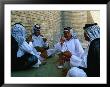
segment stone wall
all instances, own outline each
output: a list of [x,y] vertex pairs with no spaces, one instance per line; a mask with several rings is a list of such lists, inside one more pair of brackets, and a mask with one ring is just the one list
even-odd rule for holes
[[97,11],[94,11],[90,10],[92,11],[87,11],[88,15],[87,22],[90,23],[94,23],[94,22],[98,23],[99,26],[100,24],[100,11],[96,10]]
[[83,28],[84,26],[87,22],[87,11],[64,11],[63,13],[64,17],[62,18],[63,26],[68,26],[73,27],[74,31],[76,31],[78,36],[81,42],[82,40],[82,43],[84,39],[83,34]]
[[27,35],[31,34],[32,28],[33,25],[36,24],[40,24],[41,26],[41,31],[42,35],[44,35],[47,39],[48,37],[48,42],[50,43],[50,47],[51,46],[59,40],[59,38],[63,31],[63,27],[69,26],[75,28],[73,29],[77,32],[78,38],[79,38],[81,42],[85,44],[86,43],[85,39],[84,41],[83,28],[86,23],[90,23],[97,22],[99,25],[100,23],[99,11],[75,11],[77,10],[73,11],[68,11],[48,10],[37,11],[33,10],[29,11],[28,10],[22,11],[24,10],[20,11],[21,10],[17,11],[13,10],[12,12],[11,10],[11,25],[12,25],[17,22],[19,22],[23,24],[27,30]]
[[41,28],[41,32],[43,36],[44,35],[47,39],[48,37],[48,42],[51,44],[53,44],[57,42],[58,40],[59,34],[60,36],[61,21],[61,16],[60,18],[61,14],[60,11],[49,11],[43,10],[45,11],[12,11],[11,14],[11,25],[12,25],[17,22],[19,22],[23,24],[27,30],[27,35],[30,35],[32,31],[32,28],[34,24],[40,24]]

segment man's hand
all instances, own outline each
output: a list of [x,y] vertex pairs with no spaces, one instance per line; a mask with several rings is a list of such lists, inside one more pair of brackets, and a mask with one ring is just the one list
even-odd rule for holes
[[62,53],[64,54],[63,55],[67,58],[71,58],[72,55],[70,51],[66,51]]
[[45,38],[43,38],[43,41],[46,42],[48,40]]
[[72,55],[70,51],[67,51],[60,53],[59,56],[60,59],[65,61],[69,61]]
[[60,40],[60,41],[62,45],[65,41],[66,40],[65,37],[62,36]]
[[41,52],[40,56],[46,59],[47,59],[48,55],[47,56],[47,51],[43,51],[45,52]]
[[27,42],[32,42],[32,35],[31,35],[27,38]]
[[44,52],[46,50],[42,47],[36,46],[35,49],[39,52]]

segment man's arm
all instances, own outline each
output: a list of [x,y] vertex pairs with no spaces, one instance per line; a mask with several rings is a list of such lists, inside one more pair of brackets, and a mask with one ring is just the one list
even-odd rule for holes
[[26,41],[24,42],[23,43],[20,47],[20,49],[21,49],[26,52],[33,54],[33,49],[32,44],[28,44]]
[[75,49],[78,57],[81,57],[84,52],[84,51],[79,40],[77,39],[73,40],[75,41]]

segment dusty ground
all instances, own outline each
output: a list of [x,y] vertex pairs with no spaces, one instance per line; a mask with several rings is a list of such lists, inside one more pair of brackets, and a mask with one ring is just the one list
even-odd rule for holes
[[[26,70],[17,71],[13,71],[11,74],[12,77],[65,77],[66,73],[64,69],[58,69],[57,66],[57,62],[58,56],[56,56],[48,58],[47,63],[44,65],[42,65],[38,68],[33,68]],[[69,65],[67,62],[65,65],[66,69],[69,69]]]

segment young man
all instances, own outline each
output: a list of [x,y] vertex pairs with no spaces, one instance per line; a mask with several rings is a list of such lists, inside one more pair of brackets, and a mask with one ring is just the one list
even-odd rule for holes
[[38,52],[39,52],[41,57],[40,60],[46,60],[48,56],[47,50],[49,49],[49,46],[47,42],[47,39],[42,36],[44,35],[41,35],[40,30],[41,29],[40,25],[37,24],[33,26],[32,33],[32,40],[33,46],[37,51]]
[[87,70],[86,71],[88,76],[91,77],[99,77],[100,75],[100,27],[96,24],[98,23],[93,23],[95,24],[85,24],[84,31],[85,40],[90,41],[89,52],[88,50],[87,61]]
[[33,26],[32,33],[33,46],[36,47],[43,47],[44,49],[48,49],[49,47],[48,42],[47,44],[47,40],[42,34],[41,36],[40,29],[41,29],[40,25],[37,24]]
[[12,64],[11,62],[12,66],[12,69],[16,69],[14,68],[18,69],[16,68],[22,69],[20,68],[24,69],[30,67],[31,67],[36,64],[38,64],[38,60],[39,62],[38,58],[39,56],[38,55],[34,53],[32,45],[32,42],[29,42],[29,44],[27,43],[25,38],[26,34],[26,31],[23,25],[19,23],[15,23],[12,27],[11,32],[11,49],[12,53],[11,51],[12,60]]

